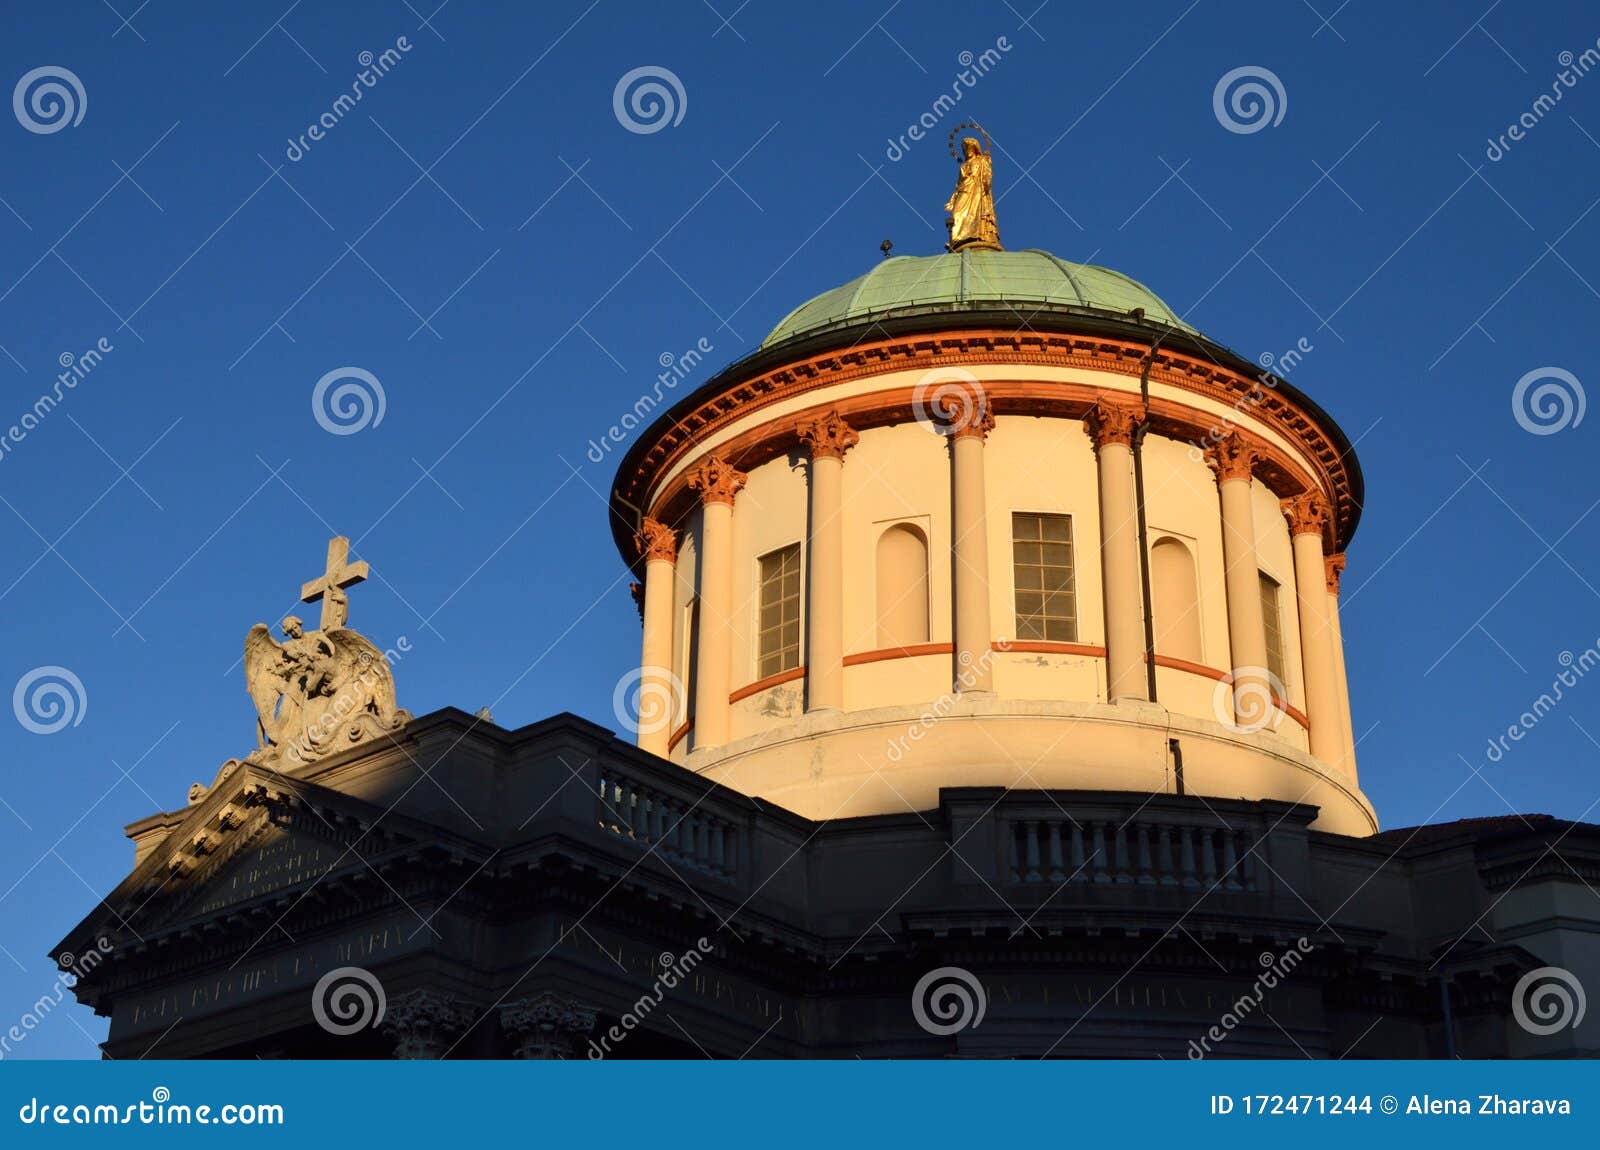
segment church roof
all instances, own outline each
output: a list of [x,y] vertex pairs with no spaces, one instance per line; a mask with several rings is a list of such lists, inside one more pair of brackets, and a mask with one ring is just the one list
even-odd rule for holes
[[1150,321],[1199,335],[1146,286],[1112,269],[1067,261],[1042,250],[996,251],[967,249],[953,254],[896,257],[884,260],[867,273],[801,304],[773,329],[760,346],[764,349],[800,336],[897,316],[1012,308],[1023,322],[1038,312],[1124,315],[1139,307]]

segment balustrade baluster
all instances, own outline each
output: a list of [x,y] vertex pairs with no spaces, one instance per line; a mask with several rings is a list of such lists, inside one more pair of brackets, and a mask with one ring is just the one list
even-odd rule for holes
[[1136,824],[1138,867],[1138,883],[1145,885],[1153,885],[1156,880],[1154,873],[1150,842],[1150,826],[1142,821]]
[[1235,838],[1235,832],[1230,828],[1223,830],[1223,867],[1224,887],[1229,890],[1237,891],[1243,887],[1237,876],[1238,862]]
[[1177,830],[1181,841],[1181,882],[1184,887],[1191,888],[1198,886],[1194,842],[1194,838],[1197,828],[1190,826],[1179,826]]
[[1175,885],[1177,881],[1175,871],[1171,840],[1172,827],[1167,824],[1157,824],[1158,840],[1158,853],[1159,881],[1162,885]]

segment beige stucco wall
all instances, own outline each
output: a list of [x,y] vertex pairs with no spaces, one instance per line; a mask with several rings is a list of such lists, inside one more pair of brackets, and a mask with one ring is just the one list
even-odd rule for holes
[[[1144,763],[1132,775],[1075,766],[1066,776],[1100,785],[1155,786],[1171,774],[1164,733],[1176,720],[1206,731],[1192,772],[1225,796],[1293,798],[1312,777],[1313,790],[1343,807],[1341,827],[1360,827],[1370,818],[1358,791],[1321,778],[1301,724],[1281,715],[1273,728],[1257,733],[1230,732],[1232,692],[1217,679],[1231,669],[1221,518],[1216,479],[1195,447],[1151,434],[1144,443],[1145,491],[1150,543],[1167,533],[1185,543],[1194,557],[1202,671],[1157,667],[1157,706],[1108,705],[1106,660],[1092,651],[999,651],[992,655],[994,697],[1000,706],[1022,708],[1004,719],[1007,747],[1049,746],[1064,733],[1057,721],[1031,734],[1033,706],[1103,707],[1120,717],[1090,739],[1097,746],[1149,729],[1105,762]],[[923,424],[867,428],[844,458],[841,493],[843,590],[843,711],[821,736],[800,738],[822,719],[806,715],[805,680],[797,677],[733,702],[728,744],[698,747],[693,734],[673,744],[671,758],[723,777],[747,754],[761,760],[759,792],[792,805],[806,777],[832,795],[818,762],[831,757],[817,738],[843,745],[854,720],[949,703],[953,668],[950,654],[923,654],[850,663],[851,657],[878,651],[876,556],[880,534],[898,522],[916,526],[929,541],[929,643],[952,643],[951,472],[949,443]],[[1019,510],[1071,516],[1079,645],[1104,648],[1106,636],[1099,550],[1101,534],[1097,462],[1091,440],[1078,419],[1001,414],[983,447],[991,637],[1001,645],[1016,636],[1010,515]],[[808,470],[803,451],[753,467],[735,502],[732,523],[732,685],[735,695],[757,681],[758,560],[765,553],[799,542],[808,576]],[[1278,494],[1257,478],[1250,491],[1258,566],[1279,583],[1287,702],[1305,710],[1293,551]],[[817,391],[760,410],[706,438],[703,452],[657,480],[655,491],[731,437],[848,395],[915,386],[920,373],[894,372]],[[674,661],[687,686],[687,606],[696,592],[699,515],[682,524],[674,608]],[[1052,379],[1095,384],[1136,399],[1130,377],[1092,371],[1010,367],[977,370],[980,379]],[[1222,416],[1302,458],[1297,448],[1248,415],[1169,387],[1167,398]],[[976,785],[972,770],[953,761],[919,767],[924,784]],[[992,723],[971,729],[987,739]]]

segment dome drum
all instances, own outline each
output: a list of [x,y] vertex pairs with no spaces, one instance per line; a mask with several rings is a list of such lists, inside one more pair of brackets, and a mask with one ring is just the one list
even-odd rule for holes
[[[966,250],[950,256],[898,259],[791,312],[756,353],[699,389],[650,427],[621,464],[613,494],[614,522],[640,524],[653,541],[648,556],[621,527],[618,540],[646,583],[645,674],[673,700],[678,721],[639,733],[645,749],[815,819],[892,812],[935,804],[940,787],[978,785],[1157,791],[1313,803],[1323,829],[1370,835],[1378,825],[1358,786],[1337,613],[1337,575],[1363,499],[1359,469],[1339,428],[1308,399],[1187,327],[1136,281],[1038,253]],[[1037,304],[1028,329],[1004,328],[1003,301]]]

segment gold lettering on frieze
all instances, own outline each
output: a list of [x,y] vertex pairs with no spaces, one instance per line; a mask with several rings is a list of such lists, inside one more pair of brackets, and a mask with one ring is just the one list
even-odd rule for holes
[[198,908],[200,913],[207,913],[322,876],[333,867],[324,844],[284,836],[261,848],[236,867],[225,881],[218,886]]
[[353,958],[379,955],[385,951],[401,949],[407,940],[401,924],[391,924],[379,930],[367,930],[355,936],[319,944],[300,953],[280,955],[263,961],[248,969],[227,972],[154,994],[131,1005],[132,1024],[149,1023],[183,1014],[222,1008],[232,1000],[269,993],[280,986],[291,986],[309,979],[325,966],[349,965]]
[[[1225,992],[1207,989],[1190,994],[1183,987],[1164,984],[1131,984],[1116,981],[1104,986],[1091,983],[1070,983],[1069,1000],[1083,1009],[1105,1004],[1136,1009],[1169,1009],[1197,1013],[1202,1016],[1230,1009],[1240,995],[1251,994],[1250,984],[1241,983],[1239,994],[1230,995]],[[1280,992],[1266,998],[1278,1016],[1309,1020],[1313,1015],[1305,1009],[1300,995]],[[989,983],[990,995],[996,995],[1005,983]],[[1047,983],[1044,988],[1045,1002],[1050,1001]],[[1008,993],[1005,1001],[1012,1001]]]

